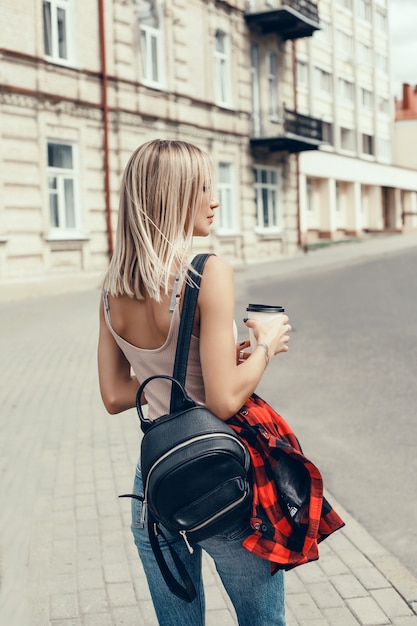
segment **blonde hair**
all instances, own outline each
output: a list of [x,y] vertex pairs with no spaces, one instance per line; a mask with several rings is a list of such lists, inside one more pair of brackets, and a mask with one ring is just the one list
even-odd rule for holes
[[121,188],[117,231],[114,253],[104,279],[104,289],[115,296],[124,294],[142,300],[146,292],[153,300],[161,301],[161,292],[168,293],[172,274],[182,265],[191,247],[194,224],[206,187],[211,187],[212,172],[209,157],[196,146],[182,141],[158,140],[143,143],[131,156],[124,171]]

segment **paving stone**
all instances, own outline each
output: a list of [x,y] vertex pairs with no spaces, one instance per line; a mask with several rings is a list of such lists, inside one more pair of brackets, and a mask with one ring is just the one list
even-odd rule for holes
[[307,589],[320,609],[329,608],[341,607],[344,605],[344,601],[335,588],[329,581],[318,583],[314,583],[310,585],[307,585]]
[[113,607],[133,606],[137,606],[137,602],[133,585],[130,580],[129,582],[115,583],[110,583],[106,585],[106,589],[109,599],[110,605]]
[[105,589],[101,586],[100,588],[80,591],[78,597],[80,613],[84,615],[87,614],[108,613],[108,603]]
[[323,612],[330,626],[358,626],[360,623],[346,606],[331,608],[324,608]]
[[306,592],[298,594],[294,594],[287,596],[287,604],[294,616],[298,623],[308,620],[323,620],[323,616],[310,595]]
[[354,570],[355,576],[365,588],[369,590],[376,589],[384,589],[391,586],[388,580],[383,576],[379,570],[374,567],[367,567],[365,568],[357,568]]
[[397,591],[391,588],[384,588],[386,589],[373,590],[372,595],[384,612],[392,619],[402,616],[412,616],[413,613],[411,609],[401,596],[399,595]]
[[353,574],[343,574],[343,575],[332,576],[332,582],[338,592],[343,598],[347,598],[364,597],[368,595],[368,592],[356,578]]
[[50,598],[50,611],[51,619],[60,619],[73,618],[78,617],[78,607],[77,598],[75,593],[64,594],[63,592],[59,594],[52,594]]
[[389,619],[381,609],[374,599],[370,597],[364,597],[360,598],[347,599],[347,603],[352,612],[363,626],[377,626],[391,623]]

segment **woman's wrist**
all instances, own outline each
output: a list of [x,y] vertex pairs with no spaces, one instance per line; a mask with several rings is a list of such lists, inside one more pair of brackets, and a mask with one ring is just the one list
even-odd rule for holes
[[270,361],[269,351],[269,347],[266,343],[262,342],[257,344],[256,348],[260,348],[263,349],[264,353],[265,363],[265,368],[267,367]]

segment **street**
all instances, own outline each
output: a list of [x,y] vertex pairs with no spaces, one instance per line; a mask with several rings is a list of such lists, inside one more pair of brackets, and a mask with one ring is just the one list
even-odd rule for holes
[[417,250],[411,250],[385,257],[281,278],[277,277],[266,284],[259,278],[247,283],[247,300],[241,296],[236,310],[244,312],[247,301],[283,305],[289,315],[293,330],[289,353],[278,356],[261,385],[260,392],[290,423],[299,437],[305,453],[318,465],[324,476],[326,486],[358,521],[408,568],[417,575],[417,422],[416,418],[417,396]]
[[[413,248],[392,254],[310,269],[303,258],[304,270],[285,274],[286,261],[261,276],[257,267],[237,273],[236,319],[242,339],[248,333],[242,322],[248,301],[284,304],[293,324],[290,353],[280,355],[272,362],[258,391],[287,419],[297,434],[305,452],[320,468],[329,492],[355,520],[321,546],[322,559],[288,574],[288,624],[402,624],[401,616],[415,617],[415,584],[372,543],[374,537],[416,576],[417,542],[415,424],[417,353],[415,278],[417,252]],[[96,366],[99,289],[0,303],[1,350],[0,367],[0,621],[8,626],[39,626],[68,623],[77,626],[112,626],[122,624],[155,626],[153,609],[130,533],[130,505],[117,499],[118,494],[130,492],[141,435],[135,410],[109,417],[99,397]],[[208,624],[235,624],[218,584],[208,585]],[[368,538],[355,525],[357,520],[370,533]],[[395,604],[387,606],[385,598],[395,597]],[[208,581],[215,581],[213,571],[208,571]],[[298,269],[297,259],[289,264]]]

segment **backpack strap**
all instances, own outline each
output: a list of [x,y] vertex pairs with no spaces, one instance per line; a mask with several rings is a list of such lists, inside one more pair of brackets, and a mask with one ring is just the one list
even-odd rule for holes
[[[211,254],[206,253],[196,255],[192,261],[192,266],[197,274],[188,273],[188,280],[186,284],[177,343],[173,373],[173,377],[184,387],[185,383],[191,337],[200,284],[205,264]],[[173,413],[180,409],[182,401],[182,395],[180,390],[175,385],[171,392],[170,413]]]
[[[157,524],[148,510],[148,531],[151,547],[162,575],[171,592],[186,602],[192,602],[197,596],[196,589],[182,561],[177,553],[165,536],[161,529]],[[158,534],[164,539],[169,549],[173,561],[179,575],[184,586],[179,583],[171,572],[162,552],[158,538]]]

